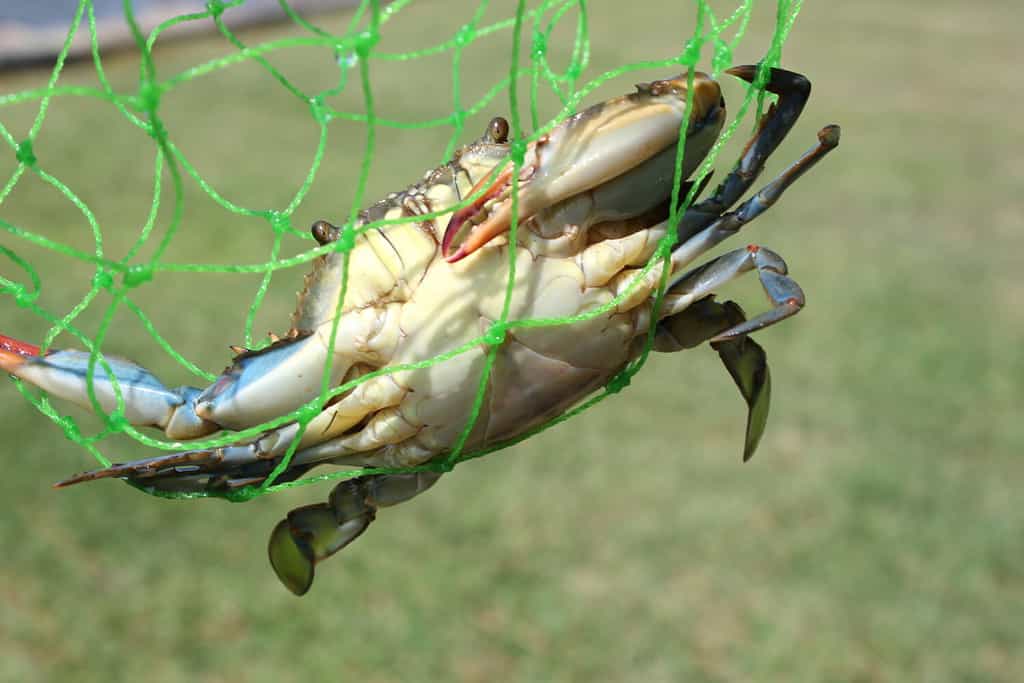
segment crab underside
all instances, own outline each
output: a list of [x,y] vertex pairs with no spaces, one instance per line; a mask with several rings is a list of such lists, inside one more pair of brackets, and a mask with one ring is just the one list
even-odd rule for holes
[[[413,185],[362,212],[354,237],[322,220],[313,225],[312,234],[322,244],[338,243],[339,249],[316,259],[288,333],[260,351],[243,351],[210,387],[169,389],[140,365],[106,354],[94,369],[93,388],[100,407],[113,412],[122,396],[124,418],[134,425],[154,426],[176,441],[254,427],[318,400],[325,366],[335,386],[374,372],[373,376],[325,402],[304,429],[294,421],[232,445],[173,453],[75,475],[58,486],[116,476],[161,491],[226,491],[264,484],[297,439],[298,445],[276,482],[292,481],[321,464],[420,469],[416,471],[361,476],[341,481],[326,502],[293,510],[271,533],[270,562],[286,586],[300,596],[310,588],[316,564],[351,542],[367,528],[378,508],[403,502],[432,486],[447,468],[471,412],[489,352],[497,349],[478,418],[463,444],[467,451],[486,449],[513,439],[565,412],[618,375],[641,351],[653,324],[655,351],[675,351],[711,342],[749,406],[743,459],[752,456],[767,422],[771,381],[764,351],[747,335],[796,314],[805,300],[778,253],[752,244],[698,264],[697,259],[773,205],[788,187],[839,143],[839,127],[823,127],[813,148],[736,208],[803,109],[811,90],[807,78],[773,68],[764,89],[777,95],[733,169],[708,197],[691,205],[673,228],[667,219],[675,183],[684,195],[694,188],[688,179],[715,143],[726,116],[719,84],[700,72],[640,85],[635,93],[601,103],[575,115],[529,144],[523,164],[509,163],[508,123],[494,118],[482,138]],[[92,408],[86,381],[91,353],[71,350],[49,351],[0,335],[0,368],[54,395]],[[756,272],[772,305],[749,320],[736,303],[715,301],[714,291],[749,270]],[[575,317],[572,323],[555,326],[518,325],[516,321]],[[501,339],[470,344],[505,319]],[[728,72],[753,83],[758,68],[744,65]],[[422,368],[422,362],[465,345],[465,352]],[[348,285],[340,302],[346,249],[348,253]],[[663,277],[668,285],[660,308],[654,305]],[[661,244],[673,245],[668,259],[658,259]],[[681,174],[677,174],[677,146],[684,144]],[[507,284],[514,265],[513,287],[506,301]]]

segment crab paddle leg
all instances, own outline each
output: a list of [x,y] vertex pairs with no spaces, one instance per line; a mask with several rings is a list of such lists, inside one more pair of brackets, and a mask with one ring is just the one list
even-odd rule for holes
[[771,387],[771,378],[764,349],[751,338],[743,336],[720,341],[712,341],[711,346],[716,350],[748,405],[748,413],[743,456],[744,461],[749,460],[753,455],[760,441],[767,423],[770,405]]
[[372,475],[345,480],[333,490],[327,503],[302,507],[292,511],[272,531],[268,545],[270,562],[282,583],[295,594],[300,596],[306,593],[312,584],[316,564],[336,553],[363,533],[375,517],[377,509],[401,503],[430,488],[441,475],[435,472],[419,472],[408,474]]
[[[748,407],[743,456],[744,461],[749,460],[755,452],[765,429],[770,406],[771,380],[765,351],[753,339],[742,335],[711,343],[739,389]],[[745,324],[745,316],[739,305],[731,301],[719,303],[709,296],[695,302],[687,308],[659,321],[654,350],[669,352],[695,347],[711,339],[717,339],[723,331]]]

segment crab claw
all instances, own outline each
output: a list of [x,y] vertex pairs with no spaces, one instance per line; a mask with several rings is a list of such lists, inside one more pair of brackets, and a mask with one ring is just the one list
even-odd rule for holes
[[[219,427],[200,418],[192,409],[193,401],[200,391],[190,387],[167,388],[146,369],[126,359],[104,354],[103,359],[113,374],[124,404],[124,418],[133,425],[155,426],[163,429],[172,438],[196,438],[216,431]],[[91,353],[75,350],[54,350],[41,355],[38,347],[0,334],[0,369],[39,387],[50,394],[91,409],[88,374]],[[107,412],[115,411],[117,404],[117,393],[103,363],[97,362],[94,367],[92,382],[93,392],[100,406]]]
[[[661,155],[662,173],[674,173],[675,153],[661,154],[675,147],[687,113],[688,76],[684,74],[675,78],[638,85],[636,93],[603,102],[575,115],[529,146],[520,176],[519,192],[516,201],[519,221],[525,221],[541,210],[620,178]],[[474,194],[481,192],[473,203],[455,212],[448,223],[442,242],[443,253],[449,262],[458,262],[510,228],[513,209],[511,186],[513,167],[509,166],[484,188],[474,188]],[[719,85],[704,73],[696,72],[692,79],[692,103],[686,128],[683,177],[688,177],[702,160],[717,137],[725,117],[724,104]],[[472,225],[469,233],[454,253],[450,253],[455,238],[467,224]]]
[[[465,223],[472,218],[483,213],[485,204],[500,194],[510,180],[514,168],[509,166],[499,174],[493,182],[487,175],[471,190],[471,196],[481,192],[479,197],[470,204],[455,212],[450,219],[442,240],[442,251],[451,263],[458,260],[472,252],[501,232],[491,234],[481,230],[474,230],[460,248],[462,255],[457,258],[449,255],[452,242]],[[485,186],[490,180],[490,187]]]

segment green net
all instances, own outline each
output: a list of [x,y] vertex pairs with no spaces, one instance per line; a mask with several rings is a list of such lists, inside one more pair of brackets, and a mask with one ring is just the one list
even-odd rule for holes
[[[354,10],[344,32],[332,33],[300,16],[283,0],[280,7],[305,34],[247,46],[223,21],[224,12],[245,2],[209,0],[204,11],[175,17],[144,34],[137,23],[130,0],[124,0],[123,14],[141,57],[137,84],[129,91],[115,90],[103,69],[93,2],[80,0],[62,48],[45,87],[0,95],[0,138],[17,158],[17,166],[0,191],[0,226],[8,238],[0,247],[9,275],[0,275],[0,295],[47,322],[44,350],[63,332],[72,335],[92,355],[87,374],[90,399],[104,426],[86,435],[72,417],[61,414],[46,397],[17,382],[22,395],[104,466],[111,464],[99,445],[113,434],[126,434],[145,447],[180,451],[183,443],[162,440],[136,430],[124,417],[124,400],[114,381],[118,407],[107,414],[100,405],[92,385],[98,367],[113,377],[101,350],[116,312],[123,306],[137,318],[161,348],[204,385],[217,377],[184,357],[161,335],[131,294],[166,272],[260,274],[244,326],[245,347],[256,348],[252,327],[276,272],[301,267],[329,251],[342,252],[345,265],[339,308],[347,285],[347,261],[357,233],[398,221],[378,221],[356,228],[380,128],[451,128],[445,160],[465,137],[465,121],[505,93],[510,117],[510,156],[517,170],[511,176],[516,185],[528,144],[578,109],[592,91],[613,78],[642,69],[691,72],[709,51],[712,76],[727,68],[754,12],[754,0],[716,11],[707,0],[694,0],[693,34],[680,36],[678,53],[671,58],[626,64],[585,81],[591,50],[588,28],[588,3],[584,0],[546,0],[532,6],[520,0],[512,17],[490,23],[482,22],[491,2],[481,0],[466,22],[441,41],[424,49],[402,53],[380,51],[377,47],[390,22],[412,3],[400,0],[388,4],[365,0]],[[368,474],[450,469],[460,462],[504,448],[580,413],[627,386],[650,354],[657,318],[654,314],[643,352],[600,391],[561,416],[510,440],[469,452],[464,446],[480,411],[491,369],[508,329],[564,325],[605,314],[631,293],[631,287],[607,304],[572,317],[552,319],[509,319],[509,306],[515,275],[515,251],[510,249],[510,273],[502,316],[482,336],[438,356],[410,364],[388,366],[338,386],[331,386],[331,360],[324,369],[320,395],[293,412],[252,428],[187,443],[188,449],[217,448],[292,422],[300,424],[298,434],[281,462],[263,484],[229,492],[170,493],[144,488],[149,494],[178,497],[223,496],[238,501],[287,487]],[[232,203],[208,184],[171,137],[160,113],[164,96],[186,83],[248,60],[261,66],[288,93],[306,106],[320,135],[307,175],[288,204],[278,209],[254,209]],[[326,402],[381,374],[426,367],[483,345],[489,348],[473,406],[461,435],[450,452],[422,466],[404,469],[354,467],[279,484],[274,482],[288,466],[304,430]],[[133,245],[120,260],[105,255],[102,228],[88,204],[36,159],[34,146],[53,98],[90,98],[110,105],[110,116],[120,116],[145,133],[155,147],[151,210]],[[353,121],[366,127],[358,184],[341,240],[286,258],[280,257],[285,241],[312,238],[292,225],[291,218],[307,196],[320,170],[332,122]],[[263,219],[274,238],[267,261],[253,264],[175,263],[164,257],[183,220],[185,183],[190,179],[227,212]],[[406,61],[449,53],[453,112],[446,117],[412,122],[391,120],[377,115],[371,70],[374,63]],[[58,190],[88,220],[95,248],[90,253],[3,219],[3,204],[27,173]],[[213,22],[232,52],[168,76],[161,76],[152,52],[162,33],[185,22]],[[44,247],[50,257],[87,261],[95,270],[89,290],[67,313],[38,305],[42,282],[37,268],[18,252],[23,243]],[[731,137],[751,105],[761,110],[768,68],[779,64],[782,46],[799,11],[801,0],[777,0],[774,32],[761,61],[762,71],[695,177],[699,180],[708,174],[720,147]],[[337,83],[319,92],[304,92],[270,62],[269,54],[300,46],[328,50],[338,65]],[[496,84],[474,103],[462,103],[462,56],[467,47],[482,40],[507,42],[510,56],[508,69],[495,65]],[[87,31],[99,87],[61,85],[60,76],[75,34]],[[568,21],[574,38],[567,66],[558,72],[548,58],[548,46],[554,30]],[[3,108],[25,103],[38,103],[38,110],[27,133],[17,136],[3,124]],[[75,326],[76,318],[96,303],[101,292],[110,296],[97,332],[91,337]],[[173,201],[169,226],[157,241],[153,231],[161,206],[164,173],[170,178]],[[352,113],[332,106],[330,98],[358,87],[364,110]],[[541,91],[552,93],[562,105],[559,115],[547,122],[540,120],[538,101]],[[667,237],[633,283],[670,256],[671,239]],[[677,181],[669,220],[675,224],[693,196],[679,196]],[[654,308],[660,305],[670,268],[663,268]],[[520,117],[520,101],[528,102],[529,126]],[[511,242],[515,242],[517,206],[513,203]],[[677,175],[682,165],[682,146],[678,146]],[[341,317],[334,316],[332,342]],[[138,257],[147,244],[152,256]]]

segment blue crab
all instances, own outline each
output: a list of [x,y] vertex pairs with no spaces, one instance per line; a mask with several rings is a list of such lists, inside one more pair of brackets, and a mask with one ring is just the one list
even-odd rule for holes
[[[336,384],[380,369],[429,359],[478,338],[502,317],[511,262],[515,263],[514,285],[508,305],[508,320],[577,315],[626,296],[605,314],[558,327],[508,327],[500,340],[479,418],[464,445],[473,450],[513,438],[564,412],[616,376],[641,350],[654,316],[656,351],[674,351],[711,342],[749,405],[743,458],[752,456],[766,423],[771,383],[764,350],[747,335],[799,312],[805,299],[779,254],[752,244],[695,266],[699,257],[773,205],[786,188],[839,143],[838,126],[823,127],[813,148],[733,211],[801,112],[811,91],[806,77],[774,68],[765,89],[778,95],[735,166],[710,196],[692,205],[674,227],[667,221],[676,170],[677,145],[685,145],[681,178],[689,178],[717,140],[727,114],[719,83],[701,72],[639,85],[636,92],[583,109],[528,145],[521,167],[509,162],[509,126],[496,117],[481,137],[416,183],[361,212],[357,228],[385,218],[389,224],[349,235],[324,220],[314,223],[311,233],[322,244],[349,240],[348,286],[341,302],[343,253],[339,248],[315,260],[288,332],[265,349],[241,352],[211,387],[170,389],[140,365],[110,355],[104,356],[124,399],[124,417],[133,424],[155,427],[177,441],[254,427],[316,400],[327,361]],[[299,446],[278,481],[294,480],[320,464],[406,468],[446,460],[464,428],[491,344],[483,344],[434,365],[377,375],[323,405],[303,433],[294,422],[231,445],[173,453],[79,474],[59,486],[114,476],[163,491],[214,491],[256,485],[268,478],[296,438]],[[346,546],[367,528],[379,508],[403,502],[434,485],[440,470],[368,475],[345,480],[334,488],[328,502],[295,509],[271,532],[270,561],[284,585],[300,596],[310,588],[316,564]],[[87,352],[70,350],[41,351],[31,344],[0,336],[0,368],[63,399],[90,407],[86,382]],[[715,290],[745,272],[756,272],[772,305],[749,320],[735,303],[715,301]],[[116,407],[112,378],[97,365],[93,389],[104,411]],[[674,246],[669,259],[643,270],[669,233]],[[518,192],[516,241],[509,243],[514,191]],[[741,66],[728,73],[753,82],[756,66]],[[664,274],[668,289],[659,309],[653,297]]]

